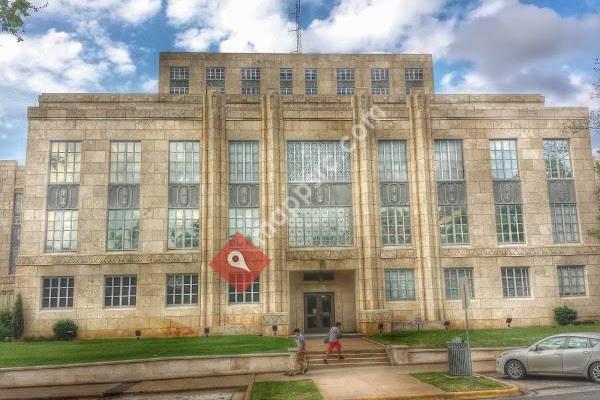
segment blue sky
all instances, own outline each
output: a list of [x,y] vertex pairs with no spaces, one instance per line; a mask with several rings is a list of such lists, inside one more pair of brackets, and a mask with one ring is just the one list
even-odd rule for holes
[[[594,71],[594,61],[600,54],[600,0],[303,0],[303,13],[301,23],[304,30],[303,46],[306,52],[382,52],[433,53],[435,64],[436,91],[451,93],[477,92],[482,93],[545,93],[548,104],[600,107],[600,99],[593,97],[592,82],[600,77],[600,71]],[[36,104],[37,94],[44,92],[156,92],[157,63],[159,51],[195,51],[288,52],[295,48],[295,37],[287,31],[294,26],[293,0],[48,0],[48,7],[28,20],[24,42],[18,43],[9,35],[0,33],[0,159],[16,159],[24,163],[27,124],[25,107]],[[600,147],[600,137],[593,137],[594,147]]]

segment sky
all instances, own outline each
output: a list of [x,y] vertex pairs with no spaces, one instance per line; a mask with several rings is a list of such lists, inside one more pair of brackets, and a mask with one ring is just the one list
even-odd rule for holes
[[[439,93],[544,93],[548,105],[587,106],[600,109],[600,97],[594,97],[592,83],[600,77],[600,69],[594,69],[596,59],[600,56],[600,0],[302,0],[303,52],[340,52],[431,53],[434,58],[435,90]],[[37,104],[37,94],[44,92],[157,92],[158,52],[165,51],[287,52],[295,50],[295,35],[290,32],[295,23],[293,0],[34,0],[34,4],[48,2],[47,7],[26,20],[24,41],[19,43],[9,34],[0,34],[0,159],[15,159],[24,164],[27,126],[26,109]],[[600,148],[600,136],[592,136],[593,147]]]

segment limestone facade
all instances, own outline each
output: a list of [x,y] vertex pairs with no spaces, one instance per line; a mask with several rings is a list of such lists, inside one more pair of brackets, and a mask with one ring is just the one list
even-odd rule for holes
[[[15,275],[0,281],[5,288],[15,279],[14,291],[22,294],[26,310],[26,335],[46,335],[57,319],[70,318],[78,322],[83,337],[133,336],[138,329],[143,336],[188,335],[235,333],[271,334],[275,324],[280,335],[297,326],[307,329],[307,293],[333,293],[328,319],[342,320],[347,331],[367,332],[412,327],[419,319],[426,328],[463,325],[461,300],[448,299],[445,274],[447,268],[471,268],[474,293],[469,314],[475,327],[501,327],[511,317],[513,326],[552,323],[554,306],[565,304],[577,309],[580,319],[600,319],[600,244],[585,233],[594,226],[597,209],[594,199],[595,181],[589,131],[578,124],[589,116],[586,108],[549,108],[540,95],[452,95],[434,94],[431,56],[163,53],[160,60],[159,94],[41,94],[38,106],[30,107],[26,167],[2,161],[0,266],[7,277],[13,193],[24,191],[21,246]],[[346,137],[350,145],[351,235],[348,246],[291,246],[287,214],[288,184],[288,141],[340,141]],[[258,141],[258,206],[262,231],[259,244],[272,262],[260,277],[259,301],[245,303],[231,302],[228,285],[207,264],[229,238],[229,141]],[[139,244],[134,251],[107,250],[111,147],[113,141],[140,141],[141,147],[139,190]],[[199,242],[196,249],[169,249],[169,150],[171,141],[199,141]],[[51,144],[62,141],[80,142],[80,173],[76,208],[78,212],[76,247],[71,251],[47,251]],[[459,245],[441,244],[435,150],[437,139],[462,140],[469,240]],[[384,140],[402,140],[406,147],[408,195],[411,238],[408,243],[390,246],[383,243],[379,173],[378,142]],[[524,242],[498,244],[489,140],[515,139],[523,210]],[[544,139],[568,139],[579,234],[576,242],[555,244],[544,155]],[[136,306],[105,307],[105,277],[123,275],[136,276]],[[184,305],[166,305],[167,274],[197,274],[197,301]],[[72,305],[65,307],[43,307],[43,278],[73,277]],[[560,297],[558,266],[583,266],[585,290],[577,296]],[[502,268],[527,267],[529,294],[505,298]],[[388,294],[387,271],[411,270],[413,297],[393,300]],[[260,94],[241,95],[240,67],[261,68]],[[188,67],[189,94],[170,94],[170,67]],[[355,68],[354,94],[336,95],[336,68]],[[389,90],[387,95],[371,94],[371,68],[388,68]],[[207,68],[224,67],[224,93],[204,86]],[[319,69],[319,94],[305,95],[304,68]],[[422,85],[406,95],[405,68],[422,68]],[[293,95],[279,94],[280,68],[292,68]]]

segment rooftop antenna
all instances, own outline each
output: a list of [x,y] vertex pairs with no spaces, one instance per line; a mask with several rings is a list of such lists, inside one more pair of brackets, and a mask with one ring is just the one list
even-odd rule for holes
[[296,53],[302,53],[302,29],[300,24],[301,12],[301,2],[300,0],[296,0],[295,11],[295,17],[296,25],[295,29],[290,30],[290,32],[295,32],[296,34]]

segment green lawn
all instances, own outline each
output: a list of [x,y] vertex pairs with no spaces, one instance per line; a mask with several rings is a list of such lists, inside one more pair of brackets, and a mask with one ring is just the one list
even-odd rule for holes
[[104,361],[139,359],[161,357],[244,354],[251,353],[266,353],[287,352],[288,348],[293,346],[293,341],[289,339],[280,337],[276,338],[259,336],[214,336],[210,337],[178,338],[143,338],[139,340],[128,339],[82,340],[69,342],[65,341],[33,342],[8,342],[0,343],[0,368],[7,367],[51,365]]
[[[600,324],[585,324],[587,325],[530,327],[520,328],[512,328],[481,330],[476,330],[470,331],[470,335],[471,347],[526,347],[543,338],[555,334],[565,332],[600,332]],[[386,344],[390,344],[407,345],[414,348],[445,348],[447,344],[453,337],[460,336],[466,339],[465,330],[434,330],[430,331],[405,331],[372,336],[372,338]]]
[[509,386],[491,379],[479,376],[467,377],[450,377],[444,373],[433,372],[429,373],[416,373],[410,374],[414,377],[425,383],[435,386],[444,391],[449,392],[458,392],[471,391],[486,390],[507,389]]
[[288,381],[260,382],[255,383],[253,388],[251,400],[321,400],[322,398],[317,388],[311,379],[306,380]]

